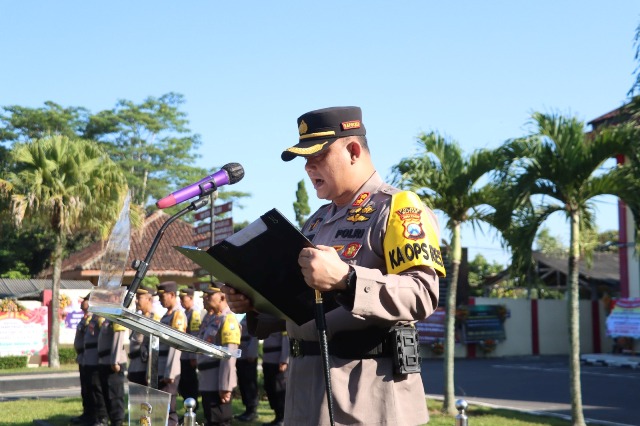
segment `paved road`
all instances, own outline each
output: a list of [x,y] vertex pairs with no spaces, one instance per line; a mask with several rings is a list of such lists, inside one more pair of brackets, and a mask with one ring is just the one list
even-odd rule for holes
[[[480,403],[514,409],[568,417],[570,412],[568,357],[525,357],[466,359],[455,359],[455,370],[456,398],[464,398],[470,403]],[[585,417],[594,424],[631,426],[640,424],[640,369],[583,365],[581,376]],[[54,375],[31,376],[31,384],[20,384],[19,377],[11,378],[6,376],[0,379],[0,401],[27,398],[51,398],[66,396],[80,397],[77,373],[61,373],[57,380],[58,388],[45,389],[46,379],[53,379]],[[422,375],[426,393],[432,398],[441,398],[443,390],[443,360],[424,360]]]
[[[521,357],[469,359],[456,359],[454,378],[456,389],[456,398],[463,398],[470,402],[478,402],[510,408],[562,416],[571,416],[569,384],[568,357],[546,357]],[[640,425],[640,370],[623,367],[614,367],[583,365],[581,370],[582,396],[585,417],[596,424],[619,425]],[[427,395],[442,396],[444,389],[443,361],[428,359],[423,362],[423,381]]]

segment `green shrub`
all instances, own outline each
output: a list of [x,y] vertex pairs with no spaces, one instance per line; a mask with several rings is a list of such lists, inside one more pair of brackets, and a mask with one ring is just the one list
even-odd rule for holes
[[77,355],[73,347],[59,347],[59,360],[60,364],[73,364],[75,363],[76,355]]
[[0,358],[0,369],[5,369],[22,368],[27,367],[28,357],[26,356],[5,356]]

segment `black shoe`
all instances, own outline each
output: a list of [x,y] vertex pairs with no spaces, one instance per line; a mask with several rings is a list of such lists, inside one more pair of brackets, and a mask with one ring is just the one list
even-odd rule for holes
[[233,417],[236,419],[242,422],[249,422],[257,420],[258,416],[256,412],[246,412],[244,413]]
[[86,414],[82,414],[82,415],[70,418],[70,424],[83,424],[88,422],[91,420],[90,416]]
[[97,420],[96,420],[93,426],[108,426],[108,419],[106,418],[101,418]]

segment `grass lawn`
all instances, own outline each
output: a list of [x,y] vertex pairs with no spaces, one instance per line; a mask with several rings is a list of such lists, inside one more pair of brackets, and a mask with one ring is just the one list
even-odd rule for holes
[[[31,426],[36,419],[46,420],[54,426],[68,426],[70,418],[81,413],[81,398],[61,398],[56,399],[22,400],[16,401],[0,402],[0,409],[2,413],[0,420],[0,426]],[[565,426],[571,423],[564,420],[521,413],[520,412],[474,406],[470,406],[468,412],[470,426],[534,426],[538,425]],[[442,402],[428,399],[428,403],[431,419],[428,426],[455,426],[455,418],[451,416],[445,416],[440,413]],[[245,423],[234,420],[234,424],[241,425],[258,426],[273,419],[273,412],[269,407],[267,401],[261,400],[258,411],[259,419],[254,422]],[[244,408],[239,398],[234,398],[233,403],[234,414],[239,414],[243,412]],[[178,412],[181,418],[184,413],[182,399],[178,398]],[[204,417],[200,407],[197,414],[197,423],[204,424]]]
[[[77,398],[38,399],[26,399],[15,401],[0,402],[0,426],[32,426],[34,420],[45,420],[55,426],[68,426],[70,418],[79,415],[81,411],[81,399]],[[475,406],[469,406],[467,413],[469,418],[468,422],[470,426],[538,426],[542,425],[557,426],[571,425],[569,421],[550,417],[533,415],[515,411]],[[441,414],[442,401],[429,399],[427,403],[431,419],[428,426],[455,426],[455,417]],[[43,374],[70,371],[77,371],[77,364],[67,364],[58,369],[51,369],[47,367],[12,369],[14,370],[0,370],[0,381],[3,374],[32,374],[39,373]],[[258,426],[265,422],[271,421],[274,416],[262,391],[258,410],[259,417],[257,421],[245,423],[236,420],[232,423],[242,426]],[[233,408],[234,414],[241,414],[245,410],[238,395],[233,398]],[[180,417],[184,415],[184,406],[182,398],[178,397],[177,410]],[[205,419],[200,406],[197,413],[197,422],[202,425]],[[259,388],[262,388],[261,374]]]

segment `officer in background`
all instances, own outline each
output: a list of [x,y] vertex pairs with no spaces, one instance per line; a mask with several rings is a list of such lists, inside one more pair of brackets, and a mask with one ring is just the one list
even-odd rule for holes
[[110,421],[110,426],[121,426],[124,424],[125,407],[125,375],[127,363],[127,357],[125,349],[125,342],[127,338],[127,330],[124,326],[111,321],[106,318],[101,325],[98,343],[99,367],[99,372],[100,382],[108,416]]
[[282,426],[284,418],[286,387],[286,373],[289,362],[289,341],[286,332],[276,332],[269,335],[263,342],[263,358],[262,365],[264,377],[264,387],[269,401],[270,407],[275,411],[275,419],[268,423],[263,423],[263,426]]
[[[230,426],[233,417],[231,401],[233,389],[237,383],[235,368],[236,364],[236,358],[232,357],[228,359],[217,359],[199,354],[197,358],[199,377],[199,387],[202,398],[202,404],[206,422],[205,426]],[[218,288],[212,285],[203,290],[203,296],[204,306],[207,311],[206,317],[203,321],[198,337],[203,340],[214,345],[226,347],[233,351],[237,350],[241,340],[241,333],[240,326],[235,315],[228,307],[225,294]]]
[[[198,391],[198,378],[196,369],[191,362],[192,359],[197,359],[195,354],[188,352],[183,352],[180,361],[181,368],[180,379],[178,390],[183,399],[192,398],[196,401],[196,405],[193,411],[197,411]],[[201,322],[201,316],[200,311],[194,308],[194,293],[195,291],[193,287],[189,287],[179,290],[180,301],[187,319],[187,326],[186,333],[195,336],[199,333]]]
[[250,422],[257,419],[258,393],[257,375],[258,353],[258,339],[249,334],[245,316],[240,323],[241,329],[241,345],[240,343],[241,356],[236,360],[236,364],[238,385],[241,395],[243,404],[246,407],[244,413],[235,416],[236,419],[245,422]]
[[104,318],[94,314],[90,313],[84,336],[84,345],[83,360],[85,367],[86,378],[89,389],[90,396],[88,400],[90,404],[88,411],[90,415],[90,420],[84,424],[88,426],[99,426],[107,424],[107,414],[105,402],[100,382],[99,369],[98,343],[100,331]]
[[[133,330],[130,335],[129,344],[129,357],[130,361],[128,369],[128,378],[129,382],[136,383],[144,386],[148,386],[148,379],[147,375],[148,369],[149,345],[149,337]],[[155,288],[145,285],[140,285],[136,291],[136,310],[142,315],[160,322],[160,316],[152,312],[153,308],[153,297],[156,293]]]
[[88,311],[89,303],[89,294],[82,299],[81,305],[81,309],[84,315],[78,323],[74,339],[74,348],[77,354],[76,361],[79,367],[79,374],[81,390],[81,395],[83,411],[81,415],[71,419],[71,423],[76,424],[82,424],[91,421],[90,406],[89,398],[91,398],[90,386],[90,381],[87,381],[86,369],[84,365],[84,337],[91,315]]
[[[176,399],[178,387],[180,379],[180,361],[181,351],[174,348],[165,343],[160,342],[159,348],[158,367],[158,389],[171,394],[171,398],[167,426],[176,426],[179,420],[176,410]],[[167,281],[159,284],[157,290],[162,306],[168,310],[161,319],[162,323],[175,329],[181,332],[186,332],[187,320],[183,311],[179,309],[179,302],[177,294],[177,283],[173,281]]]

